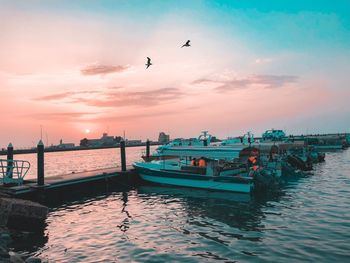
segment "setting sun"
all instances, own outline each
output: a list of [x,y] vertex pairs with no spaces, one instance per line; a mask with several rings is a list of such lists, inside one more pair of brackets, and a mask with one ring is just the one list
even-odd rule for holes
[[85,133],[88,134],[90,133],[90,129],[85,129]]

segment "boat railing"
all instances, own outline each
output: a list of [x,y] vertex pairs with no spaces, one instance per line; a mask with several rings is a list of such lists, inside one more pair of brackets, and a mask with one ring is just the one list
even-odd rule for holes
[[10,160],[0,159],[0,183],[7,184],[14,184],[21,185],[23,184],[23,180],[25,176],[28,172],[30,168],[30,164],[28,161],[20,160]]

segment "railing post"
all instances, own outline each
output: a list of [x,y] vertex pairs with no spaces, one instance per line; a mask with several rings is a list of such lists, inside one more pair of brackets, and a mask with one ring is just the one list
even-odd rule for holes
[[44,145],[42,141],[40,140],[37,146],[37,185],[39,186],[43,186],[44,184]]
[[126,170],[126,161],[125,146],[125,142],[123,139],[121,142],[120,140],[120,145],[121,161],[121,169],[124,173]]
[[149,139],[147,139],[146,144],[146,156],[148,162],[150,158],[150,143]]
[[8,178],[13,178],[13,164],[14,166],[13,159],[13,147],[12,143],[9,143],[8,147],[7,148],[7,165],[6,174]]

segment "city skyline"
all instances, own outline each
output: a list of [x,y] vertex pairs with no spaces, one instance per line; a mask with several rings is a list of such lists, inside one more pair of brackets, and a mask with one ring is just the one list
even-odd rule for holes
[[[43,127],[44,137],[48,134],[50,144],[61,140],[77,143],[84,137],[96,138],[106,131],[112,135],[122,135],[125,129],[128,138],[139,139],[156,139],[161,130],[174,137],[197,137],[203,129],[219,137],[238,136],[250,131],[259,136],[267,129],[284,129],[288,134],[350,132],[350,109],[347,101],[350,96],[348,69],[350,65],[350,19],[347,13],[350,7],[349,1],[318,1],[316,7],[313,1],[264,1],[197,1],[86,1],[82,2],[58,1],[1,1],[0,17],[2,21],[0,48],[0,98],[1,112],[0,149],[11,142],[17,147],[36,145]],[[152,67],[145,69],[146,57],[152,58]],[[191,40],[191,47],[180,48],[187,40]]]

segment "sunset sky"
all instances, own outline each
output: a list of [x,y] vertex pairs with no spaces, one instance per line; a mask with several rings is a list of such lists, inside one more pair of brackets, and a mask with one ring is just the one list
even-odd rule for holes
[[[264,130],[272,128],[284,129],[290,134],[350,131],[350,1],[297,1],[260,1],[154,1],[30,1],[0,0],[0,149],[12,141],[15,147],[32,146],[38,142],[40,135],[40,124],[50,143],[57,144],[61,138],[66,142],[78,143],[82,137],[95,138],[108,131],[110,135],[122,135],[124,129],[129,139],[157,139],[159,131],[164,131],[172,137],[195,137],[204,129],[221,138],[240,135],[248,131],[260,136]],[[146,56],[151,57],[153,65],[145,70]],[[189,38],[192,46],[188,48],[180,48]]]

